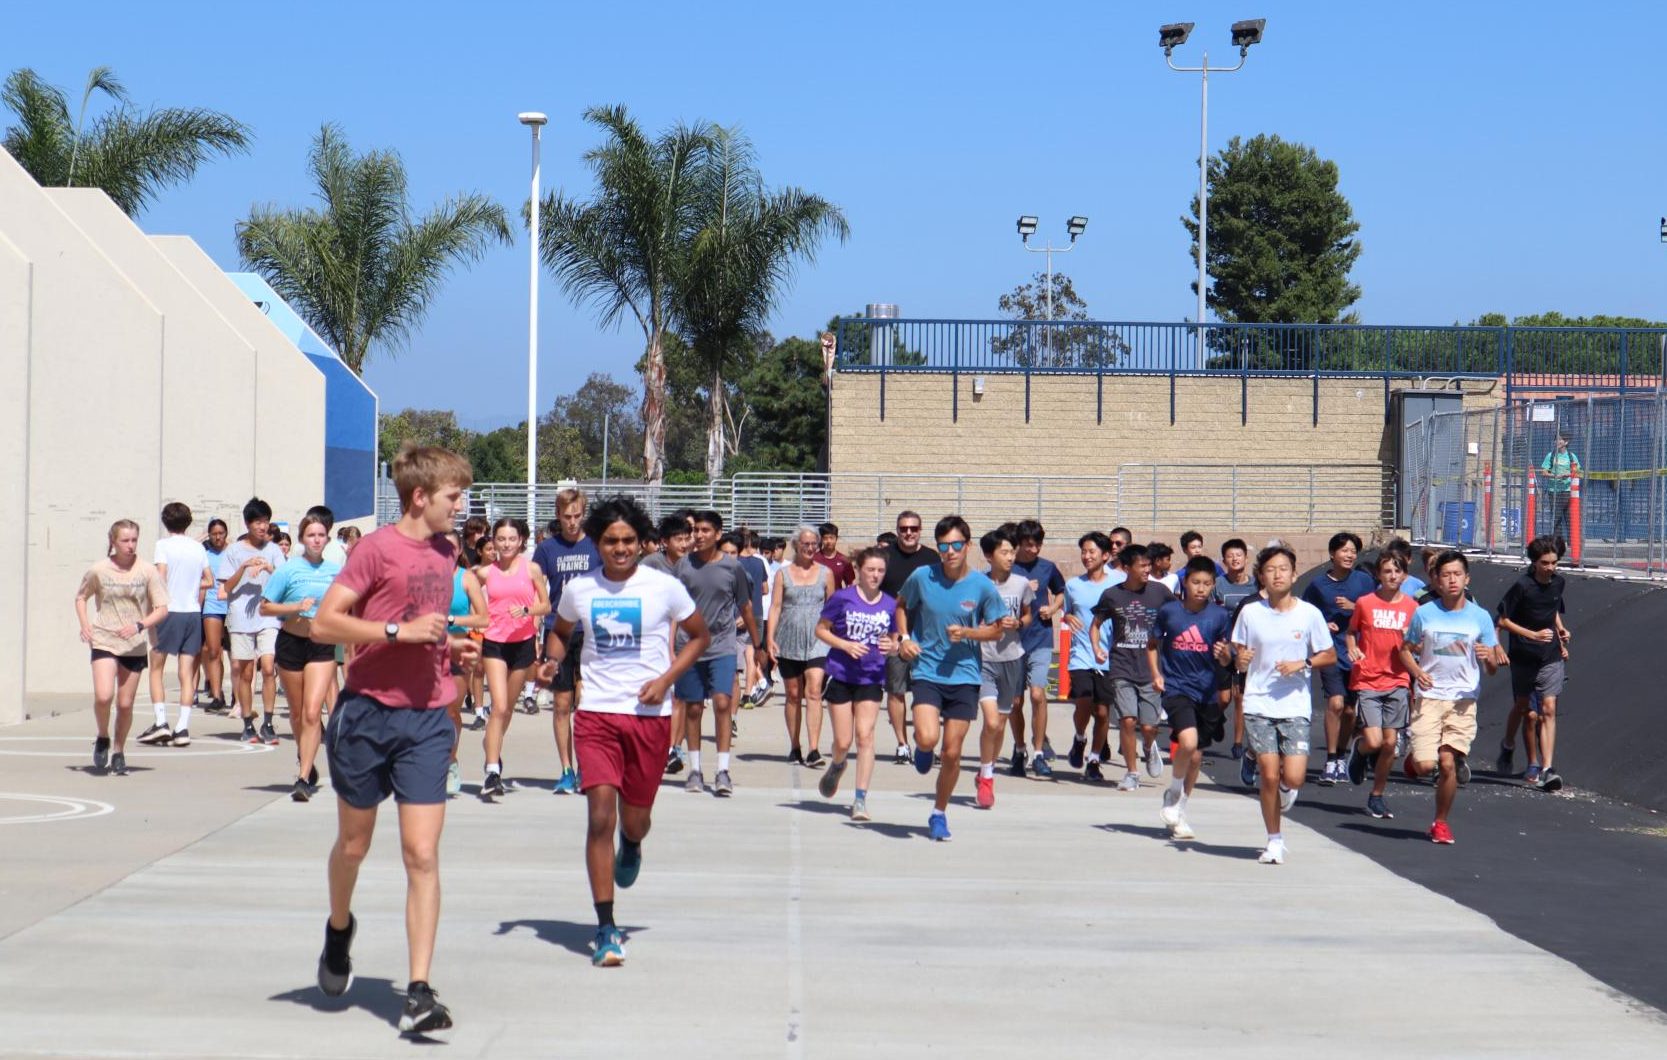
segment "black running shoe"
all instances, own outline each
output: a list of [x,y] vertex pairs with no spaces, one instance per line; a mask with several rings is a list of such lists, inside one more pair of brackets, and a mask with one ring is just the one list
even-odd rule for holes
[[315,764],[309,771],[306,781],[309,787],[316,793],[320,784],[320,775]]
[[802,765],[806,763],[801,749],[795,746],[791,748],[787,760],[789,764]]
[[351,948],[357,929],[356,917],[351,914],[347,929],[338,930],[331,927],[327,917],[325,943],[317,966],[317,981],[322,992],[328,996],[338,997],[346,993],[353,983]]
[[96,737],[93,753],[93,769],[101,774],[107,770],[111,743],[109,737]]
[[1083,775],[1085,780],[1096,782],[1104,782],[1104,776],[1099,762],[1095,761],[1088,761],[1084,768]]
[[273,726],[270,722],[264,722],[260,728],[259,733],[260,742],[270,745],[275,746],[279,744],[279,738]]
[[117,776],[122,776],[127,774],[128,770],[125,754],[118,751],[111,756],[110,763],[110,771]]
[[422,1034],[451,1028],[453,1024],[448,1010],[438,999],[436,994],[427,982],[415,981],[408,987],[406,1000],[399,1024],[401,1034]]
[[240,738],[240,742],[254,744],[263,742],[251,721],[245,721],[244,728]]
[[666,775],[676,775],[682,772],[685,767],[684,759],[677,753],[675,748],[668,752],[668,756],[664,771]]
[[171,742],[173,735],[172,730],[165,724],[153,724],[148,727],[138,736],[137,741],[145,745],[166,745]]
[[1026,775],[1026,765],[1025,750],[1021,747],[1016,747],[1013,753],[1009,770],[1011,776],[1021,778]]
[[310,800],[313,790],[305,778],[296,778],[290,796],[293,802],[304,803]]
[[821,768],[824,763],[824,759],[820,754],[819,750],[814,748],[804,757],[804,764],[809,768]]
[[178,748],[181,747],[189,746],[191,742],[191,737],[187,728],[182,728],[174,731],[170,746]]
[[503,797],[506,792],[501,773],[497,771],[492,771],[487,773],[481,789],[481,796],[486,797]]
[[222,715],[229,713],[229,705],[220,697],[215,695],[204,709],[207,713]]
[[487,724],[485,716],[480,714],[476,714],[468,727],[470,731],[481,731],[485,729]]

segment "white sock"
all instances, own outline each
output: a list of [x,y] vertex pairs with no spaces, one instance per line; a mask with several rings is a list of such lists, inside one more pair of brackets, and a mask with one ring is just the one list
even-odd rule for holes
[[1189,797],[1184,791],[1178,796],[1177,805],[1177,810],[1183,810],[1186,808]]
[[1086,758],[1086,762],[1097,764],[1101,761],[1097,752],[1090,752]]
[[486,772],[488,775],[500,773],[500,763],[495,762],[486,764]]
[[994,772],[994,763],[981,763],[979,770],[979,777],[982,779],[989,779],[993,778]]
[[717,752],[717,770],[720,772],[726,772],[729,768],[731,756],[729,752]]
[[689,769],[693,772],[701,772],[701,751],[692,749],[687,752]]
[[179,704],[178,711],[178,720],[174,731],[187,730],[190,717],[193,707],[190,703]]
[[1283,844],[1283,840],[1282,833],[1270,833],[1268,836],[1268,844],[1271,845],[1275,843]]
[[153,703],[156,725],[165,727],[167,723],[167,704],[164,702]]
[[1174,777],[1169,786],[1170,791],[1174,792],[1179,797],[1184,797],[1184,779],[1180,777]]

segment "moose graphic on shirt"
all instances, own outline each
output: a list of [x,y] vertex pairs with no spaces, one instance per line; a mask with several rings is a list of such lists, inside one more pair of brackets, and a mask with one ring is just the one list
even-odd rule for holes
[[598,655],[610,655],[622,653],[634,654],[639,651],[642,628],[642,605],[640,600],[633,598],[598,598],[591,602],[591,627],[595,640],[595,647]]

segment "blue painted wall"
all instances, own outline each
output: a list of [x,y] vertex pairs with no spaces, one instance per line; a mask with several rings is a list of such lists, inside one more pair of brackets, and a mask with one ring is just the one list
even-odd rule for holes
[[340,521],[374,516],[378,406],[377,396],[339,359],[335,353],[260,276],[250,273],[230,273],[232,280],[323,374],[326,382],[325,439],[325,496],[323,501]]

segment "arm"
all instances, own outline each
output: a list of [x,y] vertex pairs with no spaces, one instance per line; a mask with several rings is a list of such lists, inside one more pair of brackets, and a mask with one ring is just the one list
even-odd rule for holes
[[1419,666],[1416,657],[1416,653],[1421,645],[1417,642],[1408,641],[1404,643],[1399,652],[1404,666],[1412,676],[1418,688],[1423,689],[1430,688],[1433,684],[1432,678]]
[[313,605],[314,601],[310,597],[294,603],[277,603],[263,598],[257,609],[260,615],[270,617],[290,618],[298,616]]
[[1161,694],[1165,691],[1165,683],[1161,667],[1159,650],[1161,642],[1155,639],[1148,639],[1146,651],[1149,672],[1152,676],[1152,682],[1154,690]]
[[1096,613],[1089,628],[1089,636],[1094,656],[1098,662],[1106,662],[1108,657],[1102,642],[1101,629],[1105,619]]
[[777,646],[776,633],[783,600],[782,576],[778,575],[772,582],[770,593],[770,607],[766,625],[766,641],[768,654],[772,657],[776,657],[780,654]]
[[470,630],[484,630],[490,623],[484,592],[479,580],[471,570],[465,570],[463,580],[465,591],[470,603],[470,613],[466,616],[459,616],[451,621],[451,624]]
[[79,625],[79,633],[82,643],[91,645],[92,640],[92,629],[87,607],[87,601],[92,595],[89,586],[90,579],[84,579],[82,584],[77,593],[74,603]]
[[[360,597],[338,581],[327,592],[312,623],[311,638],[320,643],[351,645],[367,645],[387,642],[384,624],[353,615],[349,612]],[[447,616],[431,613],[399,623],[395,642],[402,644],[439,644],[446,639]]]
[[898,654],[906,662],[911,662],[918,658],[921,649],[918,642],[912,638],[909,632],[909,627],[906,604],[900,599],[897,606],[894,618],[899,643]]
[[692,667],[710,643],[711,635],[697,609],[686,619],[679,623],[679,627],[688,638],[672,660],[670,668],[662,675],[645,683],[639,692],[639,703],[663,703],[676,679]]
[[200,581],[198,592],[198,604],[200,609],[206,603],[208,591],[212,590],[214,584],[212,572],[205,563]]
[[549,596],[548,581],[541,568],[534,564],[529,564],[529,571],[535,589],[536,597],[535,603],[528,609],[528,617],[539,618],[549,615],[552,609]]

